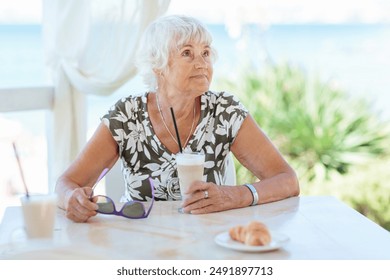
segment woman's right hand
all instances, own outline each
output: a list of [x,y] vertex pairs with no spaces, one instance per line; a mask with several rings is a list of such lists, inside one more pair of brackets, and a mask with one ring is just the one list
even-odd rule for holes
[[65,199],[66,217],[76,222],[85,222],[91,217],[97,214],[96,210],[98,209],[98,205],[94,202],[90,200],[90,196],[93,190],[89,187],[82,187],[71,190],[69,190]]
[[96,182],[103,169],[113,167],[119,156],[119,149],[118,145],[112,136],[109,130],[102,122],[85,147],[76,159],[58,179],[56,183],[55,190],[58,195],[58,206],[66,211],[66,217],[76,222],[85,222],[91,217],[96,215],[98,207],[95,201],[90,201],[91,188]]

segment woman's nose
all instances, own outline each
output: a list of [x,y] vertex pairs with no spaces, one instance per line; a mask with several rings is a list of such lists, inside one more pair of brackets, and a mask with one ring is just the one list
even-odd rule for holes
[[195,59],[194,65],[196,69],[203,69],[201,68],[207,69],[208,67],[208,65],[204,58],[200,55],[198,55]]

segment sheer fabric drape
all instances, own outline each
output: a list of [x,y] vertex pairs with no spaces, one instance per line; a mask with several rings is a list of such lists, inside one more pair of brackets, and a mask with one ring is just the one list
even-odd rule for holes
[[43,29],[46,58],[47,63],[53,75],[55,94],[53,109],[52,137],[49,158],[50,187],[52,188],[56,179],[75,158],[85,143],[86,133],[86,94],[103,95],[109,95],[130,79],[137,73],[134,63],[135,53],[141,35],[148,24],[167,10],[170,0],[43,0]]

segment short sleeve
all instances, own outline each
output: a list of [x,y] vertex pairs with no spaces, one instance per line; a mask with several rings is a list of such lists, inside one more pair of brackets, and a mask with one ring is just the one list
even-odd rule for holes
[[217,101],[218,106],[217,107],[217,116],[218,122],[221,126],[218,128],[225,130],[228,142],[231,144],[233,143],[240,129],[242,124],[249,113],[247,109],[240,101],[237,97],[232,94],[223,91]]
[[230,106],[231,112],[231,118],[233,121],[231,127],[231,131],[232,139],[231,143],[233,143],[240,129],[242,124],[249,113],[248,109],[233,95],[232,102]]
[[127,99],[121,99],[113,106],[109,110],[101,119],[102,123],[110,130],[111,134],[114,139],[118,144],[120,151],[123,151],[124,141],[129,133],[129,127],[128,122],[132,119],[131,112],[134,111],[130,109],[133,107],[131,100]]

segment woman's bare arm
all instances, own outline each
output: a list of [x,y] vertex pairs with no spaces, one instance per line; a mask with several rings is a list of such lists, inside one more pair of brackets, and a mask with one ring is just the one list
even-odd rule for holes
[[74,221],[86,221],[90,216],[95,215],[97,207],[95,203],[91,202],[89,198],[92,186],[104,168],[111,168],[115,163],[118,158],[118,146],[116,142],[105,125],[101,123],[83,150],[76,159],[69,167],[59,178],[56,185],[56,191],[59,197],[59,206],[67,211],[67,216]]

